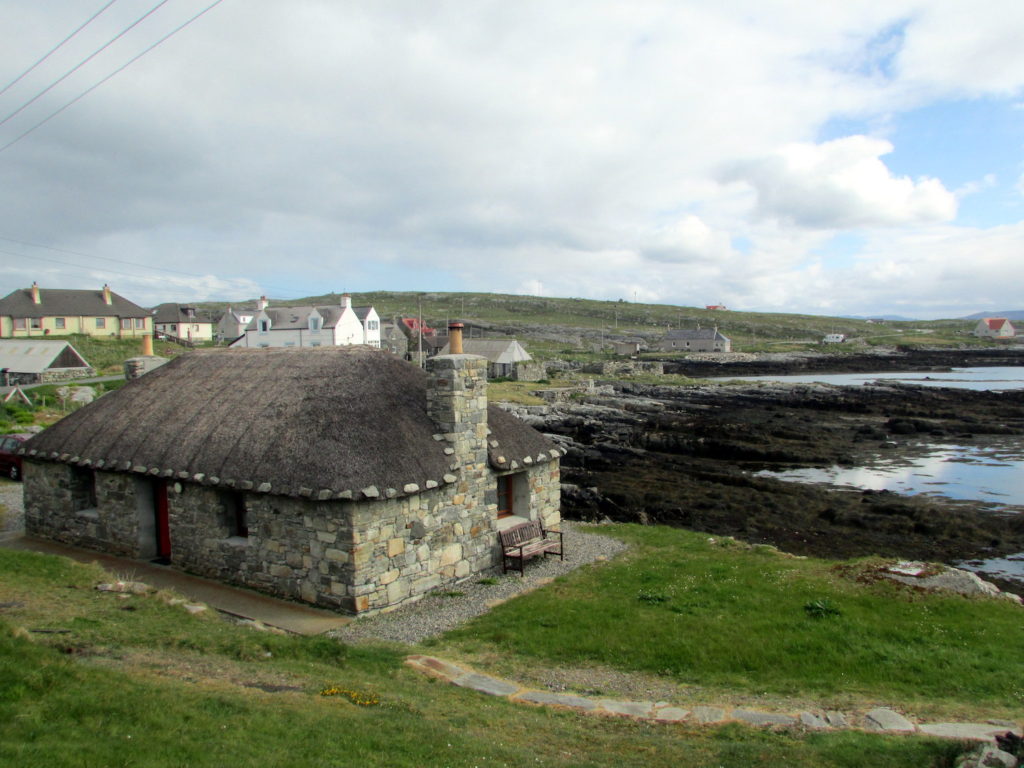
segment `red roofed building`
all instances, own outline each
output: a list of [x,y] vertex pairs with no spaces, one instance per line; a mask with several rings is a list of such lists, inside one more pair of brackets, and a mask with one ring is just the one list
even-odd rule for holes
[[1016,333],[1014,328],[1007,318],[982,318],[978,323],[974,331],[974,336],[985,338],[1010,338],[1015,337]]

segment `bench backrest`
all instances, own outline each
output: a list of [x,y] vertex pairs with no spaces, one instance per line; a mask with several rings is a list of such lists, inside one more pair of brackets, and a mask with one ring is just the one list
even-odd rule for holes
[[514,546],[518,546],[534,539],[542,538],[544,535],[543,529],[539,520],[532,520],[511,527],[499,532],[502,547]]

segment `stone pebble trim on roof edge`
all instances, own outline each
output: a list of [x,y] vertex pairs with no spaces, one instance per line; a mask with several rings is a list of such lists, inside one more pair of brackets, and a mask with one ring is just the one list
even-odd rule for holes
[[[34,449],[26,451],[22,449],[17,452],[27,457],[75,465],[96,470],[120,471],[166,478],[173,478],[211,487],[222,487],[264,494],[274,493],[283,496],[312,499],[320,501],[337,500],[360,500],[391,499],[415,495],[457,482],[458,478],[452,474],[445,474],[441,480],[428,479],[422,482],[410,482],[403,484],[402,489],[387,488],[382,491],[373,485],[359,490],[312,489],[305,487],[294,489],[276,489],[269,483],[208,476],[203,473],[194,474],[184,470],[179,471],[135,464],[130,460],[109,463],[102,459],[97,460],[53,452],[47,456]],[[512,470],[557,459],[567,454],[568,449],[557,447],[535,456],[525,456],[518,462],[499,455],[493,462],[496,469]],[[434,439],[444,439],[444,435],[434,435]],[[491,441],[492,447],[497,447],[497,441]]]

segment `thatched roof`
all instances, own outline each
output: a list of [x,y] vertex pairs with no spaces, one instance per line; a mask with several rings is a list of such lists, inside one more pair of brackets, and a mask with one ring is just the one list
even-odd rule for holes
[[[452,460],[426,411],[426,373],[388,353],[359,345],[327,348],[198,350],[181,356],[61,420],[25,444],[27,455],[108,470],[128,471],[282,495],[321,498],[370,498],[411,494],[453,481]],[[539,433],[493,406],[489,407],[491,464],[497,469],[512,469],[558,457],[560,451]]]

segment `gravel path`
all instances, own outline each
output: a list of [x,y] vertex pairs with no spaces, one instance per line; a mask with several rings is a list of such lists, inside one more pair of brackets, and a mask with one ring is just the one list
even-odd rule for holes
[[13,535],[22,531],[24,527],[23,484],[5,481],[0,483],[0,539]]
[[[553,578],[586,564],[607,559],[626,549],[626,545],[617,539],[585,532],[573,522],[562,520],[561,527],[565,535],[566,560],[551,557],[527,561],[525,578],[513,573],[476,576],[450,589],[431,593],[419,601],[390,612],[358,619],[342,629],[331,631],[330,635],[347,642],[374,639],[416,644],[427,638],[441,634],[487,611],[493,605],[547,583]],[[489,582],[492,577],[496,583],[482,583]]]

